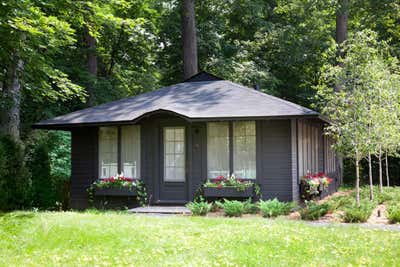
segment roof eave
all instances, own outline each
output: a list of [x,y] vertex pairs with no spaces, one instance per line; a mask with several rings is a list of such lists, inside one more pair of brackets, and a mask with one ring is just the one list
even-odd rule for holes
[[149,117],[155,114],[162,113],[174,113],[173,115],[180,117],[190,122],[222,121],[245,120],[262,120],[281,119],[304,118],[314,118],[319,119],[325,122],[329,123],[329,121],[325,118],[319,114],[309,114],[289,115],[267,116],[250,116],[228,117],[187,117],[177,113],[163,110],[152,111],[132,120],[116,121],[90,122],[88,123],[63,123],[43,124],[39,123],[32,125],[33,129],[60,130],[70,131],[74,129],[74,128],[85,127],[114,126],[119,125],[125,125],[134,124],[145,118]]

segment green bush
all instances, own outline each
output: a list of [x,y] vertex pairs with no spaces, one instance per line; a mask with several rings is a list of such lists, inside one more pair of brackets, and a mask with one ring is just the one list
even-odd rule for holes
[[256,214],[259,210],[259,208],[257,204],[253,203],[252,203],[251,199],[249,199],[245,202],[244,203],[244,214]]
[[317,220],[321,217],[327,214],[330,209],[330,207],[328,203],[318,204],[316,202],[312,201],[307,201],[305,207],[300,210],[300,213],[301,219],[306,220]]
[[223,204],[223,208],[226,216],[233,217],[239,217],[243,214],[244,210],[244,203],[240,201],[235,200],[231,201],[225,199],[224,203]]
[[11,138],[7,136],[1,136],[0,139],[0,192],[0,210],[6,210],[21,209],[30,207],[29,197],[31,185],[30,175],[25,165],[25,160],[24,149],[21,143],[15,141]]
[[387,212],[388,214],[388,218],[390,223],[400,223],[400,203],[390,203],[388,206]]
[[329,210],[332,211],[338,210],[338,209],[351,205],[354,201],[352,196],[340,196],[336,197],[333,197],[329,200],[326,202],[329,206]]
[[366,222],[371,215],[374,208],[374,205],[368,201],[363,201],[359,207],[355,204],[352,205],[345,208],[344,211],[343,220],[348,223],[355,223]]
[[200,200],[195,202],[191,202],[186,205],[187,208],[189,208],[193,215],[198,216],[203,216],[207,214],[211,209],[212,204],[210,204],[203,200],[205,199],[200,199]]
[[265,217],[276,217],[280,215],[288,215],[293,207],[293,203],[289,203],[281,202],[275,198],[275,199],[272,200],[262,201],[259,202],[259,208],[264,218]]

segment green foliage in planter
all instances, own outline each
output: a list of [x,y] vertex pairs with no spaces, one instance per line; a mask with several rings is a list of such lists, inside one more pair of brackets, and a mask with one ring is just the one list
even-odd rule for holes
[[230,200],[225,199],[223,205],[224,212],[226,216],[233,217],[240,217],[244,212],[244,203],[240,201],[234,200],[230,201]]
[[245,202],[244,203],[244,214],[256,214],[259,210],[259,208],[257,204],[256,203],[252,203],[251,198],[250,198]]
[[203,216],[207,214],[211,209],[212,204],[207,203],[204,199],[200,199],[199,201],[196,201],[188,203],[186,206],[191,211],[193,215],[198,216]]
[[323,216],[327,214],[330,209],[330,207],[328,203],[318,204],[316,202],[312,201],[306,201],[306,206],[300,210],[300,214],[302,219],[305,220],[316,220]]
[[359,207],[354,203],[354,204],[345,208],[344,211],[343,220],[348,223],[359,223],[366,222],[371,215],[374,208],[374,204],[368,201],[362,201]]
[[140,205],[143,206],[147,205],[149,202],[146,185],[145,184],[142,180],[137,180],[136,183],[137,199]]
[[387,212],[390,223],[400,223],[400,203],[395,203],[393,202],[388,204]]
[[275,198],[273,200],[261,201],[259,203],[259,207],[263,217],[276,217],[282,215],[288,215],[293,207],[293,203],[287,202],[282,202]]

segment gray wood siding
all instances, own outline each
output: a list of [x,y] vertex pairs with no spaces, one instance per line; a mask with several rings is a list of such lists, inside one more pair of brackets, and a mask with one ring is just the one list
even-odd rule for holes
[[200,122],[202,123],[194,123],[191,128],[192,130],[192,136],[191,169],[189,195],[189,200],[193,200],[196,192],[206,179],[207,173],[207,162],[206,127],[206,123]]
[[87,189],[93,181],[97,179],[98,171],[98,134],[97,127],[86,127],[73,130],[72,132],[71,151],[71,178],[70,201],[70,207],[73,209],[83,209],[88,207],[88,196]]
[[291,120],[266,120],[257,122],[257,138],[258,142],[257,151],[257,166],[257,181],[260,185],[262,191],[263,199],[277,198],[283,201],[292,201],[292,168],[291,145]]

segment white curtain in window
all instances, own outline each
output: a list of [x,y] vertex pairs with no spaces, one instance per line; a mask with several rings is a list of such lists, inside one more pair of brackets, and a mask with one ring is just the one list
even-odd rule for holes
[[229,174],[229,122],[213,122],[207,124],[207,160],[208,178],[214,178],[220,175],[227,177]]
[[241,178],[256,179],[256,132],[255,121],[241,121],[233,123],[233,159],[234,173],[236,177]]
[[185,182],[185,127],[165,127],[164,130],[164,181],[169,182]]
[[125,177],[140,179],[140,126],[136,125],[131,126],[121,126],[121,150],[122,170]]
[[99,170],[100,178],[107,178],[116,175],[118,171],[118,131],[117,127],[100,127],[99,130]]

